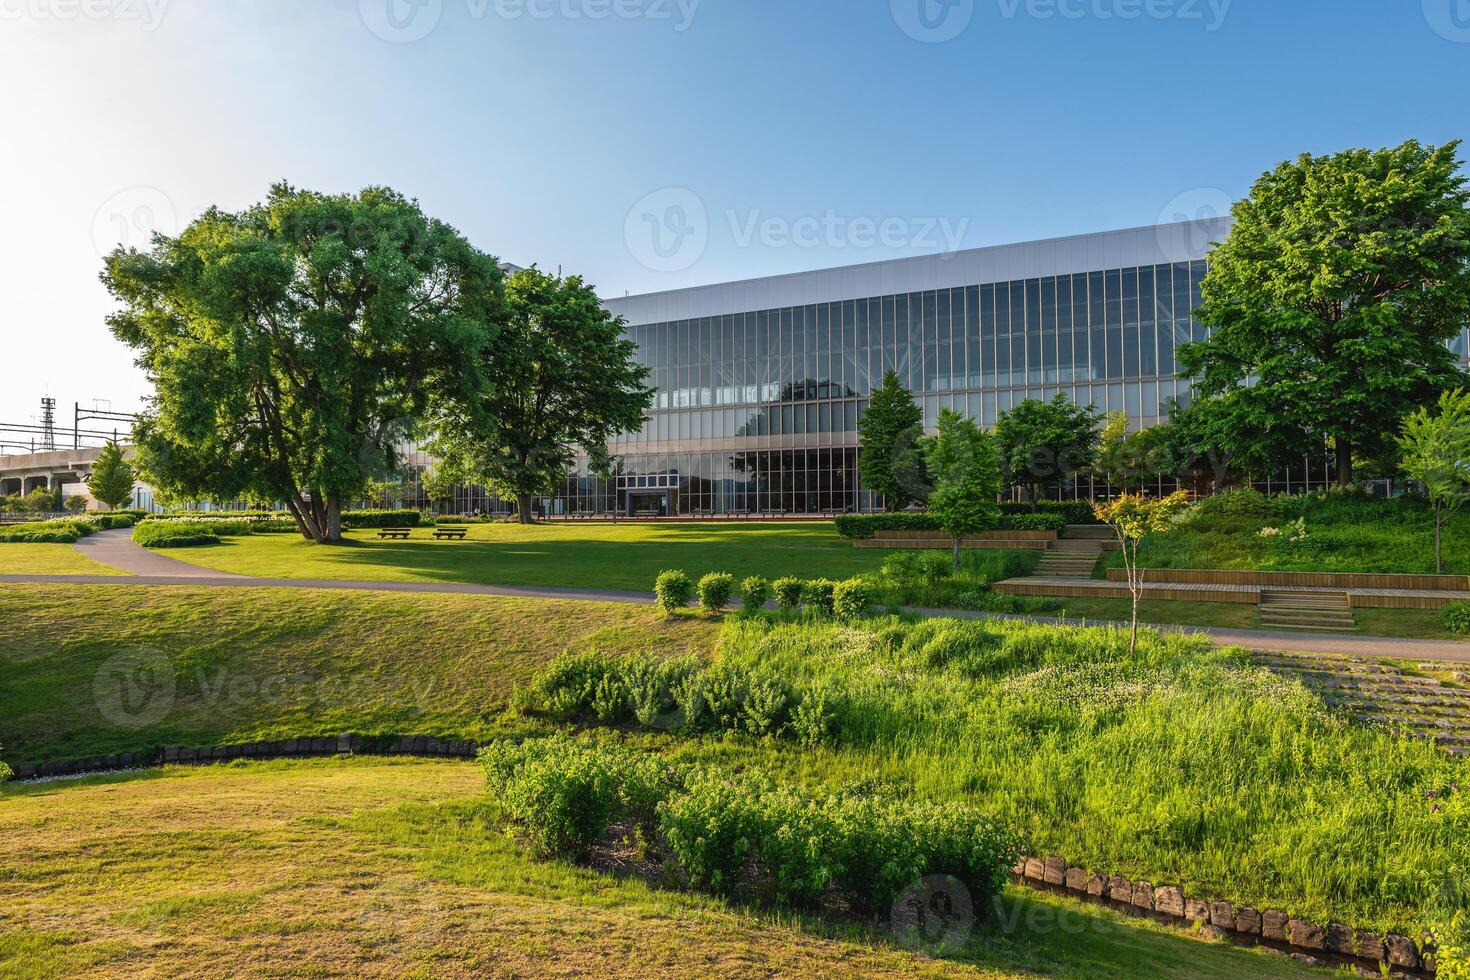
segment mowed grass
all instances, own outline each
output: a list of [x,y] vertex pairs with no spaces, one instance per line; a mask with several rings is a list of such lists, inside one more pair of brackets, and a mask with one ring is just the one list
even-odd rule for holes
[[528,975],[669,976],[829,975],[1018,977],[1042,973],[1065,977],[1308,977],[1314,972],[1289,960],[1225,945],[1064,899],[1010,889],[956,960],[935,960],[897,947],[879,921],[871,927],[757,911],[564,864],[532,862],[497,827],[477,769],[469,764],[360,759],[222,765],[0,789],[0,978],[91,975],[376,976],[462,977]]
[[49,574],[120,575],[127,574],[94,561],[76,551],[71,544],[25,543],[0,543],[0,574]]
[[465,541],[434,541],[429,528],[415,529],[409,541],[382,541],[370,530],[349,532],[341,545],[315,545],[293,534],[268,534],[229,538],[216,545],[165,550],[169,556],[226,572],[265,577],[422,581],[620,590],[649,592],[659,571],[680,567],[696,578],[710,571],[727,571],[739,579],[751,575],[844,578],[879,569],[885,550],[857,549],[836,534],[831,522],[696,522],[647,524],[561,523],[532,524],[471,524]]
[[0,589],[0,747],[11,764],[85,758],[170,744],[193,746],[328,735],[348,731],[365,735],[416,734],[478,740],[504,708],[512,687],[568,648],[632,651],[708,650],[717,629],[711,621],[688,615],[667,620],[649,606],[473,596],[289,589],[26,584]]

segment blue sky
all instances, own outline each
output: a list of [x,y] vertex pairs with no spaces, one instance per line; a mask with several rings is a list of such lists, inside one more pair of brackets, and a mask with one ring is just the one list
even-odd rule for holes
[[29,418],[45,387],[63,403],[101,397],[131,409],[147,388],[102,323],[111,303],[97,281],[100,249],[156,225],[173,231],[211,203],[234,209],[258,200],[275,178],[330,191],[388,183],[508,261],[582,273],[610,296],[935,251],[1153,223],[1222,209],[1263,170],[1300,152],[1465,137],[1470,76],[1470,0],[785,0],[194,0],[0,0],[0,122],[6,234],[0,244],[0,324],[6,355],[0,421]]

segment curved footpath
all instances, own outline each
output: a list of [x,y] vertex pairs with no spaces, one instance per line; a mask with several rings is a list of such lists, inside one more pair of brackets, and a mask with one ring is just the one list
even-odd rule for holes
[[[300,588],[412,593],[433,593],[608,602],[649,605],[654,601],[653,593],[549,587],[480,585],[467,583],[252,577],[220,572],[167,557],[134,544],[127,529],[100,532],[81,539],[72,546],[94,561],[125,572],[128,576],[0,574],[0,583],[56,583],[131,586],[202,586],[244,588]],[[1309,634],[1181,626],[1149,626],[1153,628],[1204,636],[1218,645],[1235,646],[1258,652],[1295,652],[1406,660],[1427,660],[1470,664],[1470,642],[1364,636],[1355,634]],[[988,618],[1079,625],[1082,620],[1009,614],[923,609],[906,610],[919,615],[979,619]],[[1087,621],[1087,625],[1127,625],[1102,621]]]

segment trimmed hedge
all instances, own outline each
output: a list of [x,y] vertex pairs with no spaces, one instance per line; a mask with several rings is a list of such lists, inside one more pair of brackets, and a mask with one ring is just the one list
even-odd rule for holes
[[221,540],[212,525],[174,521],[144,521],[133,528],[132,540],[144,548],[166,548],[218,544]]
[[91,514],[85,517],[67,518],[0,526],[0,543],[53,543],[66,544],[73,543],[83,537],[113,526],[129,526],[122,523],[115,524],[97,520]]
[[342,526],[348,529],[355,529],[393,527],[415,527],[420,525],[422,518],[420,511],[410,509],[382,510],[369,509],[345,511],[341,514]]
[[[943,531],[936,517],[926,513],[903,513],[859,515],[841,515],[834,520],[837,532],[843,537],[850,539],[869,539],[878,531]],[[1025,531],[1062,531],[1069,522],[1066,515],[1059,512],[1040,512],[1033,514],[1028,511],[1021,513],[1005,513],[996,530]]]
[[[1093,511],[1091,502],[1083,500],[1067,500],[1061,501],[1043,500],[1037,502],[1036,514],[1058,514],[1062,516],[1065,524],[1100,524]],[[1026,502],[1007,501],[1000,504],[1002,514],[1010,516],[1033,513],[1031,504]]]

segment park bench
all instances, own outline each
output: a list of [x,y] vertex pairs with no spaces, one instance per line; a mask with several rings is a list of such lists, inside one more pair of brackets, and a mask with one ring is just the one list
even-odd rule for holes
[[449,540],[461,540],[465,539],[467,532],[467,528],[463,527],[441,527],[434,530],[433,535],[434,539]]
[[590,510],[576,510],[571,512],[570,516],[574,519],[589,519],[594,516],[594,512]]
[[750,517],[750,510],[745,508],[732,508],[727,513],[730,518],[746,518]]
[[408,539],[411,534],[411,528],[403,527],[385,527],[380,529],[377,535],[378,539]]

